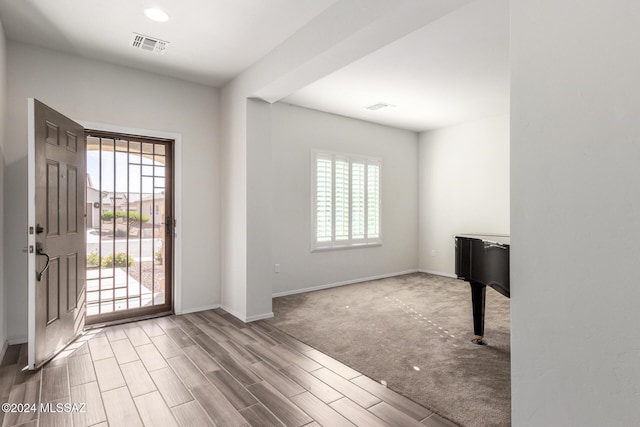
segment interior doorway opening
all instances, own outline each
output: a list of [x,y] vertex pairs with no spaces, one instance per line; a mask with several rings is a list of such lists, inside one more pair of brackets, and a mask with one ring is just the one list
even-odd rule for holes
[[150,315],[173,312],[173,288],[172,284],[174,216],[173,191],[173,162],[174,140],[153,138],[98,131],[86,130],[87,179],[86,188],[86,235],[87,279],[86,323],[91,324],[118,321]]

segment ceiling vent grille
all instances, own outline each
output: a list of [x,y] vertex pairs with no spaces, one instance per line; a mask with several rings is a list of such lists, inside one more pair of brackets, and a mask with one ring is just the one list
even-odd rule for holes
[[372,111],[376,111],[385,108],[389,107],[393,107],[395,106],[387,103],[378,103],[367,107],[365,108]]
[[159,54],[164,54],[169,44],[169,42],[136,33],[133,34],[131,41],[131,46],[134,48],[143,50]]

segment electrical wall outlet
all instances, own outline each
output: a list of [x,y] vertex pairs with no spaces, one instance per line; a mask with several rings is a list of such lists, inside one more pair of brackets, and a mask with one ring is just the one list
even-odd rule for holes
[[274,267],[274,272],[276,273],[280,273],[280,264],[275,264]]

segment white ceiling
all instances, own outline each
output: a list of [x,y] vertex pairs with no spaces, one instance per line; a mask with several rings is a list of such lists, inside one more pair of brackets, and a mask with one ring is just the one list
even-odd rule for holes
[[[9,39],[218,87],[252,66],[285,41],[297,46],[294,34],[332,5],[347,2],[343,0],[49,0],[0,0],[0,17]],[[476,0],[369,54],[284,98],[284,102],[392,126],[419,131],[441,127],[509,112],[509,47],[508,0]],[[129,47],[133,31],[170,42],[165,55],[158,55]],[[168,23],[157,23],[146,18],[142,12],[148,7],[160,7],[170,14]],[[337,19],[356,21],[365,8],[375,4],[365,2],[353,8],[355,15],[351,17],[338,14]],[[394,0],[400,4],[420,10],[426,0]],[[379,102],[389,103],[395,106],[370,112],[366,107]],[[447,4],[441,0],[430,0],[435,8]],[[331,13],[322,20],[331,29]]]
[[[8,38],[65,52],[219,87],[257,61],[337,0],[93,0],[0,0],[0,16]],[[134,32],[171,42],[165,54],[159,55],[129,47]],[[149,20],[144,14],[144,8],[159,7],[171,16],[168,22],[160,23]]]
[[[509,17],[508,0],[477,0],[469,4],[306,87],[287,97],[283,101],[310,108],[402,128],[418,131],[438,128],[494,115],[505,114],[509,111]],[[381,102],[395,105],[376,111],[370,111],[365,108]]]

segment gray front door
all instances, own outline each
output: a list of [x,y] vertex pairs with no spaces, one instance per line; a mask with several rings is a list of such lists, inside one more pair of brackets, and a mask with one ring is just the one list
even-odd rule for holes
[[36,100],[30,98],[29,106],[29,249],[29,368],[34,369],[42,365],[77,337],[84,327],[86,258],[85,253],[85,194],[86,168],[84,128],[66,117]]

